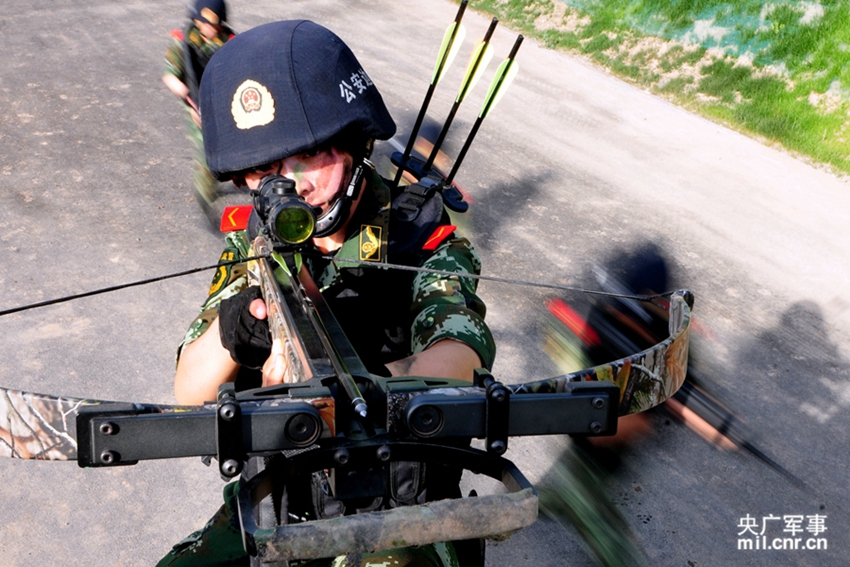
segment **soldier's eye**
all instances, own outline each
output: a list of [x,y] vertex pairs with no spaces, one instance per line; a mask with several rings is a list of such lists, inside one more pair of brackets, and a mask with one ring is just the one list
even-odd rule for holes
[[241,173],[234,174],[231,179],[234,185],[238,188],[243,188],[247,186],[244,173],[240,172]]
[[330,143],[326,142],[304,152],[299,155],[303,158],[311,158],[315,157],[320,154],[326,152],[330,152],[332,147]]

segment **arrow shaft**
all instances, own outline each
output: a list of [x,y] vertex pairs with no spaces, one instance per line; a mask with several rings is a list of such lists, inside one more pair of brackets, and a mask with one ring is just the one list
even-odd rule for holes
[[484,116],[479,116],[476,120],[464,144],[453,165],[452,169],[447,178],[446,184],[450,186],[461,164],[465,157],[478,130],[483,122]]
[[406,163],[410,156],[414,145],[434,92],[445,69],[460,27],[460,23],[469,0],[463,0],[460,6],[453,23],[454,27],[449,40],[444,50],[440,53],[433,77],[425,96],[404,151],[393,182],[393,186],[397,187],[404,172]]
[[507,64],[504,68],[503,72],[497,75],[485,101],[483,107],[454,163],[451,171],[448,176],[446,181],[447,185],[451,184],[473,141],[484,119],[498,100],[502,90],[507,86],[506,80],[508,80],[510,75],[510,68],[515,58],[519,48],[523,40],[523,36],[519,34],[506,60]]
[[457,111],[459,109],[460,103],[456,101],[453,105],[435,142],[432,148],[432,150],[422,170],[424,175],[426,175],[433,165],[435,159],[453,121]]
[[487,31],[481,42],[480,47],[475,58],[467,70],[467,73],[455,101],[427,160],[422,171],[426,175],[431,168],[450,128],[456,113],[467,93],[476,81],[480,66],[485,57],[488,52],[490,40],[498,23],[498,18],[493,18]]

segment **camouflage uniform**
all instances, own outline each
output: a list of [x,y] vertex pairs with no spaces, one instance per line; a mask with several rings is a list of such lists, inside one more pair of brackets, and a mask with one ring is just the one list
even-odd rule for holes
[[[373,171],[350,227],[355,227],[335,256],[334,262],[308,261],[316,283],[330,304],[347,334],[357,347],[357,336],[363,334],[357,319],[346,325],[351,318],[345,316],[346,304],[340,309],[328,295],[340,288],[348,272],[361,270],[371,272],[378,284],[373,287],[374,297],[363,297],[363,289],[356,302],[368,311],[370,318],[394,315],[380,303],[374,303],[407,282],[403,317],[410,322],[404,333],[405,345],[382,357],[357,349],[369,369],[371,360],[384,363],[420,352],[442,339],[453,339],[467,344],[479,354],[484,367],[491,368],[495,357],[495,345],[491,334],[484,321],[486,307],[476,294],[477,280],[425,273],[415,273],[366,268],[344,263],[343,259],[380,263],[397,261],[392,254],[390,228],[390,190]],[[202,335],[217,316],[220,302],[248,287],[247,269],[243,263],[232,266],[220,266],[213,279],[208,298],[183,339],[181,349]],[[425,268],[452,272],[480,274],[481,262],[468,239],[452,235],[423,259],[417,258],[417,264]],[[246,231],[229,233],[226,237],[227,245],[220,262],[250,257],[250,245]]]
[[[190,25],[186,33],[177,30],[171,31],[173,40],[165,52],[165,65],[164,74],[172,74],[185,84],[188,80],[184,66],[184,59],[183,42],[188,41],[206,56],[211,57],[213,53],[232,37],[232,33],[227,30],[223,31],[212,41],[206,40],[194,25]],[[194,150],[193,183],[197,198],[202,207],[206,207],[215,200],[218,187],[218,183],[211,173],[206,162],[203,139],[201,129],[194,121],[190,112],[191,108],[187,103],[185,107],[186,112],[184,116],[187,129],[187,138],[191,141]]]
[[[406,277],[404,316],[410,322],[405,345],[391,354],[396,359],[420,352],[442,339],[454,339],[467,344],[478,353],[485,367],[491,368],[495,357],[495,346],[491,333],[484,322],[485,306],[476,294],[477,280],[432,274],[403,272],[396,270],[365,268],[363,272],[387,282],[374,288],[375,297],[386,297],[399,283],[399,273]],[[391,191],[373,170],[366,188],[350,225],[350,234],[332,262],[307,261],[316,282],[338,317],[342,315],[327,296],[338,292],[348,272],[361,270],[358,266],[342,263],[341,259],[394,263],[391,229]],[[240,482],[235,482],[224,487],[225,504],[203,529],[180,542],[157,566],[247,566],[235,511],[235,496]],[[393,566],[458,566],[456,543],[436,543],[425,546],[307,562],[304,567],[337,567],[382,564],[391,556]],[[208,297],[184,338],[180,350],[206,331],[217,316],[221,301],[238,293],[249,285],[244,263],[230,266],[220,266],[212,281]],[[469,241],[452,234],[448,239],[413,263],[426,268],[459,273],[480,273],[480,260]],[[221,262],[250,256],[250,245],[246,231],[229,233]],[[357,296],[357,303],[365,303],[373,319],[379,319],[390,311],[371,301],[368,291]],[[339,320],[357,350],[357,338],[364,334],[360,328],[346,328],[344,316]],[[358,350],[367,366],[389,360]],[[395,260],[412,259],[409,255]],[[355,320],[363,314],[355,312]]]

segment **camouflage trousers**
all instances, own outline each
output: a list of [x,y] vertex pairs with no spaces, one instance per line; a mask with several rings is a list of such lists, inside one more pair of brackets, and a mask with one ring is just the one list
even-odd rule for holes
[[[249,567],[249,558],[243,547],[240,525],[236,511],[239,481],[227,484],[224,489],[224,504],[201,530],[195,532],[174,546],[170,552],[157,563],[157,567]],[[418,547],[389,550],[378,552],[291,563],[293,567],[363,567],[378,565],[392,565],[396,567],[459,567],[458,559],[452,543],[438,543]]]
[[239,489],[239,482],[231,482],[224,487],[224,504],[201,530],[195,532],[174,546],[170,552],[158,563],[156,567],[248,567],[249,560],[243,546],[238,516],[234,511],[237,505],[237,496]]

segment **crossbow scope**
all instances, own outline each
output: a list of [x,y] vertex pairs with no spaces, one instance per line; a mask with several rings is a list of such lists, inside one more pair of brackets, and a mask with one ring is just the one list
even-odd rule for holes
[[309,240],[314,234],[317,222],[317,211],[297,194],[295,181],[277,174],[265,176],[261,181],[258,192],[254,194],[254,207],[261,220],[261,232],[265,233],[277,244],[288,246],[297,246]]

